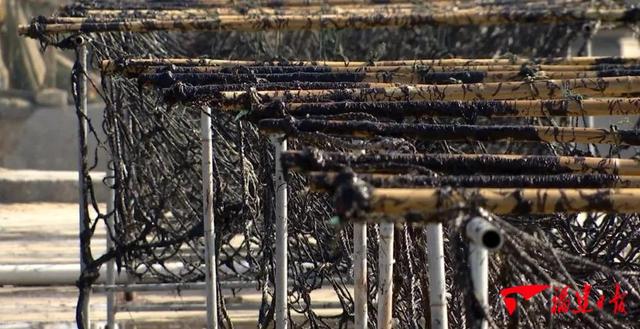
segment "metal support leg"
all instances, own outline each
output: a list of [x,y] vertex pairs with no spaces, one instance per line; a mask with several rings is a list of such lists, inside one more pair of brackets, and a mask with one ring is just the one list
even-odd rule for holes
[[[107,213],[113,214],[107,218],[106,222],[107,226],[106,227],[107,232],[106,237],[106,246],[108,251],[114,248],[114,242],[111,235],[114,230],[114,219],[115,213],[113,212],[115,208],[115,190],[113,186],[115,182],[113,169],[109,168],[107,173],[108,179],[107,184],[109,188],[109,197],[107,201]],[[107,307],[107,329],[116,329],[115,319],[115,306],[116,308],[115,291],[106,291]],[[116,282],[115,264],[115,260],[110,260],[106,265],[106,286],[114,286]]]
[[354,226],[354,299],[355,325],[355,329],[366,329],[368,325],[367,302],[368,302],[367,267],[367,223],[356,223]]
[[429,291],[431,318],[431,329],[441,329],[448,328],[446,291],[445,270],[444,250],[443,241],[443,228],[441,223],[434,223],[426,225],[427,241],[429,286]]
[[288,267],[288,258],[287,205],[287,193],[288,189],[284,171],[281,161],[281,156],[283,152],[287,150],[287,143],[286,138],[279,136],[271,136],[271,142],[275,149],[275,171],[274,184],[276,191],[276,207],[275,211],[276,215],[276,259],[275,263],[276,269],[276,280],[275,284],[276,294],[275,317],[276,325],[276,329],[286,329],[288,325],[287,313],[288,309],[287,279],[288,275],[287,271]]
[[[83,249],[83,242],[88,229],[87,224],[88,217],[87,210],[87,198],[85,190],[86,186],[86,178],[88,174],[88,168],[84,156],[88,150],[87,142],[88,132],[86,119],[88,111],[87,88],[87,78],[85,72],[87,65],[88,50],[83,37],[78,37],[76,41],[77,47],[77,61],[79,65],[78,79],[76,88],[78,107],[80,112],[79,117],[78,135],[79,133],[78,172],[79,202],[79,227],[80,249],[80,269],[82,274],[88,266],[89,260]],[[81,314],[81,323],[84,328],[90,328],[89,306],[90,304],[90,292],[86,294],[83,304],[79,305]]]
[[378,317],[377,321],[378,325],[378,329],[391,329],[393,320],[392,315],[393,277],[393,272],[394,256],[393,252],[394,242],[394,223],[381,223],[380,228],[379,255],[379,275],[378,298]]
[[215,255],[214,209],[213,198],[212,155],[213,157],[211,108],[205,107],[201,115],[202,162],[203,196],[204,236],[205,247],[206,289],[207,329],[216,329],[218,325],[217,300],[217,267]]

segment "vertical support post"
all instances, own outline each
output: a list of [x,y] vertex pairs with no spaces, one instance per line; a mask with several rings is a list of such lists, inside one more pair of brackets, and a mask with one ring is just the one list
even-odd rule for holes
[[216,329],[218,326],[217,291],[217,267],[215,253],[214,209],[212,165],[213,150],[212,139],[212,128],[211,107],[204,107],[201,116],[202,163],[203,197],[203,211],[205,252],[206,308],[207,312],[207,329]]
[[[484,309],[488,309],[488,250],[481,245],[472,241],[469,245],[469,264],[471,271],[471,277],[473,285],[473,289],[475,297],[478,302]],[[488,323],[486,319],[483,319],[477,329],[488,329]]]
[[[114,210],[115,208],[114,169],[110,167],[107,172],[107,176],[108,178],[107,183],[109,190],[109,196],[107,202],[107,213],[112,215],[106,219],[106,228],[107,232],[106,237],[106,246],[108,251],[114,248],[114,242],[112,239],[112,232],[114,232],[114,216],[116,216]],[[107,329],[115,329],[115,316],[116,312],[115,309],[116,303],[114,290],[106,290],[107,308]],[[111,259],[106,265],[106,286],[114,286],[116,282],[115,264],[115,260]]]
[[[469,248],[469,265],[471,273],[474,295],[480,306],[487,312],[489,308],[488,285],[488,275],[489,251],[497,250],[503,245],[503,239],[501,233],[490,223],[482,217],[475,217],[468,222],[466,226],[466,234],[470,241]],[[486,319],[482,319],[480,323],[479,329],[488,329],[488,322]]]
[[[77,101],[77,107],[80,112],[78,115],[79,122],[78,129],[79,140],[78,159],[79,219],[80,260],[80,270],[83,274],[90,261],[87,257],[90,256],[84,249],[84,245],[87,241],[87,233],[89,229],[87,224],[88,218],[87,210],[86,179],[88,175],[88,167],[84,156],[87,152],[88,146],[87,142],[88,134],[87,124],[86,120],[88,112],[87,87],[87,79],[86,72],[88,65],[88,50],[83,37],[79,36],[76,40],[77,54],[77,62],[80,67],[77,67],[78,78],[76,87]],[[90,288],[85,293],[84,299],[79,307],[81,325],[85,328],[90,328],[90,318],[89,314],[90,306]]]
[[427,242],[429,287],[429,291],[431,318],[431,329],[441,329],[448,328],[446,291],[445,268],[443,237],[443,228],[441,223],[431,223],[426,225]]
[[355,325],[355,329],[366,329],[368,326],[368,314],[367,309],[368,295],[367,272],[367,223],[355,223],[354,226],[354,299]]
[[288,238],[287,197],[288,189],[284,171],[281,161],[281,156],[283,152],[287,150],[287,141],[285,136],[271,136],[270,139],[275,151],[274,155],[275,167],[275,174],[274,181],[276,205],[275,206],[276,226],[275,267],[276,265],[275,273],[276,279],[275,283],[276,297],[275,313],[276,329],[286,329],[288,325],[288,318],[287,314],[288,308],[288,289],[287,285],[288,275]]
[[378,304],[378,314],[377,325],[378,329],[392,329],[392,310],[393,282],[393,272],[394,256],[393,252],[394,242],[394,223],[380,223],[380,230],[379,253],[379,262]]

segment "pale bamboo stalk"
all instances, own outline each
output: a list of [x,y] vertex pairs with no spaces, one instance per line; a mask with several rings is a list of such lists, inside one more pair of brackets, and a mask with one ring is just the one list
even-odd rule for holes
[[[475,59],[463,58],[441,59],[424,59],[393,61],[378,61],[372,62],[352,61],[348,62],[340,61],[292,61],[291,65],[317,66],[343,67],[383,66],[384,67],[411,66],[445,67],[443,66],[466,67],[509,65],[506,67],[518,67],[514,71],[518,71],[523,64],[538,65],[549,65],[545,70],[557,65],[567,66],[565,70],[569,70],[574,66],[591,68],[597,65],[604,64],[619,65],[640,64],[640,59],[636,57],[576,57],[568,58],[560,58],[538,59],[521,58],[505,59]],[[127,60],[126,67],[133,66],[171,65],[182,66],[234,66],[255,65],[261,63],[254,61],[228,60],[216,59],[197,59],[175,58],[154,59],[135,58]],[[104,60],[101,65],[103,71],[108,72],[117,70],[120,62],[111,60]]]
[[[457,100],[461,101],[478,100],[538,99],[561,99],[567,96],[566,91],[570,91],[574,95],[580,95],[584,97],[610,97],[631,96],[640,94],[640,77],[628,76],[619,77],[588,79],[551,80],[527,82],[510,82],[443,85],[405,85],[397,87],[361,89],[274,91],[259,91],[255,93],[263,98],[281,99],[291,102],[315,102],[333,101],[337,99],[335,95],[354,101],[398,101],[421,100],[427,101],[442,100]],[[220,93],[220,100],[224,105],[242,104],[246,100],[247,91],[229,91]]]
[[[468,170],[487,169],[499,165],[498,168],[516,168],[525,172],[530,171],[535,167],[538,173],[542,172],[546,174],[563,172],[611,174],[625,176],[640,176],[640,160],[634,159],[591,157],[520,155],[472,154],[419,154],[391,153],[370,155],[334,152],[316,152],[290,151],[283,154],[283,160],[288,168],[292,170],[317,171],[338,170],[345,165],[350,165],[357,172],[398,173],[398,171],[393,169],[376,167],[374,163],[400,163],[406,165],[421,166],[438,171],[463,166],[467,163],[472,161],[478,166]],[[502,169],[498,173],[505,174]]]
[[487,188],[447,189],[445,193],[442,189],[427,188],[420,189],[374,189],[371,193],[368,210],[374,214],[382,214],[395,217],[401,220],[408,214],[419,214],[429,216],[435,213],[464,208],[466,204],[473,207],[481,207],[492,213],[500,215],[511,214],[529,215],[534,214],[576,213],[593,211],[598,212],[623,214],[640,212],[640,202],[637,201],[640,196],[640,189],[636,188],[618,189],[541,189],[529,188],[513,189]]
[[139,33],[157,31],[235,31],[252,32],[274,30],[306,30],[351,28],[356,29],[365,29],[379,27],[410,27],[424,25],[449,25],[454,26],[483,25],[487,26],[494,25],[518,23],[549,23],[583,21],[600,21],[606,23],[629,23],[629,12],[634,9],[598,9],[591,8],[584,10],[570,10],[554,12],[544,11],[533,12],[526,10],[508,11],[509,15],[503,15],[490,9],[474,10],[459,10],[442,13],[424,14],[392,14],[383,16],[371,15],[297,15],[262,17],[248,17],[240,16],[232,18],[214,19],[159,20],[153,19],[134,20],[126,22],[94,23],[50,24],[43,26],[35,33],[36,27],[29,25],[20,25],[19,34],[35,37],[40,33],[50,34],[65,33],[92,33],[125,31]]

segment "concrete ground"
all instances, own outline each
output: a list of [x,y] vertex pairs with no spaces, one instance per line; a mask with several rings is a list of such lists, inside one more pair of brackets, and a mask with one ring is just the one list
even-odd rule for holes
[[[77,213],[77,205],[70,203],[42,203],[14,204],[0,203],[0,268],[4,265],[47,264],[78,264]],[[40,287],[23,287],[1,286],[0,291],[0,329],[52,329],[75,328],[74,317],[77,290],[72,286]],[[202,328],[204,324],[204,312],[145,312],[143,313],[118,313],[117,317],[121,328]],[[260,296],[258,291],[244,291],[236,297],[228,301],[231,316],[236,328],[255,328]],[[137,304],[160,303],[205,303],[200,291],[179,293],[173,292],[137,294],[133,302]],[[106,298],[100,294],[92,296],[91,313],[95,328],[103,327],[106,316]],[[312,294],[313,303],[335,302],[335,296],[331,289],[323,289]],[[99,227],[94,244],[94,254],[104,252],[105,239],[104,230]],[[326,315],[340,313],[335,309],[322,309],[317,312]],[[118,296],[119,302],[124,303],[123,296]]]

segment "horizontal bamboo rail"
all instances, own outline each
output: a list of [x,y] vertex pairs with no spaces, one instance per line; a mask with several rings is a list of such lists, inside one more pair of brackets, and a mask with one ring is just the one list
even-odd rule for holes
[[[534,67],[546,71],[555,71],[553,66],[560,66],[564,71],[595,70],[602,65],[640,65],[640,59],[636,57],[573,57],[571,58],[545,58],[531,59],[523,58],[501,59],[469,59],[463,58],[441,59],[424,59],[393,61],[378,61],[370,62],[354,61],[350,62],[322,61],[261,62],[241,60],[200,59],[169,58],[161,59],[144,59],[138,58],[122,60],[104,60],[101,64],[102,71],[106,73],[119,72],[126,70],[137,70],[154,66],[220,67],[247,66],[323,66],[332,68],[378,66],[391,68],[400,66],[415,67],[458,67],[465,68],[487,66],[519,69],[523,65],[547,65],[542,67]],[[501,71],[514,71],[504,69]]]
[[[373,189],[365,200],[360,213],[364,212],[392,217],[402,220],[420,219],[433,220],[441,220],[447,216],[432,216],[440,212],[460,210],[471,207],[481,207],[492,213],[502,215],[535,215],[565,213],[595,212],[614,213],[620,214],[640,212],[640,189],[635,188],[617,189],[581,189],[489,188],[445,189],[422,188],[418,189]],[[353,196],[344,194],[336,202],[336,208],[339,214],[344,216],[344,209],[352,210]]]
[[[482,100],[472,101],[409,101],[387,102],[345,102],[323,103],[284,103],[284,110],[289,114],[297,117],[318,116],[331,116],[352,113],[366,113],[373,116],[400,119],[408,117],[533,117],[560,116],[592,116],[635,115],[640,114],[640,98],[588,98],[580,101],[572,100],[516,100],[486,101]],[[267,104],[258,110],[251,112],[252,116],[257,119],[272,117],[281,113],[281,109],[273,105]]]
[[297,15],[318,15],[322,14],[345,15],[398,14],[408,14],[413,12],[442,11],[446,8],[433,7],[426,10],[423,6],[412,4],[393,4],[391,5],[380,5],[354,6],[350,5],[344,6],[315,6],[293,7],[249,7],[236,6],[212,8],[195,8],[162,10],[144,9],[128,9],[92,10],[83,11],[81,16],[77,15],[69,16],[58,16],[48,17],[40,22],[48,24],[59,24],[122,21],[140,19],[153,19],[166,20],[218,18],[226,16],[238,16],[242,15],[249,16],[272,15],[288,16]]
[[[277,0],[255,1],[212,0],[190,0],[186,1],[174,1],[134,3],[117,3],[101,2],[85,3],[68,6],[67,11],[76,10],[114,10],[129,9],[134,10],[141,9],[176,10],[188,8],[200,8],[223,7],[238,5],[247,5],[269,7],[284,7],[332,5],[364,5],[387,4],[397,4],[410,3],[410,1],[404,0],[388,0],[378,1],[374,0],[370,1],[362,0]],[[447,3],[451,1],[447,0],[435,0],[432,2],[441,3]]]
[[448,25],[455,26],[512,24],[517,23],[536,24],[565,22],[600,21],[604,23],[635,23],[638,19],[633,8],[602,9],[598,8],[578,9],[565,9],[556,11],[542,10],[522,10],[464,9],[442,13],[424,14],[419,13],[379,15],[298,15],[257,17],[229,16],[219,19],[194,19],[172,20],[147,19],[133,20],[125,22],[119,21],[96,23],[44,24],[38,23],[19,26],[19,33],[36,39],[42,34],[73,33],[132,32],[139,33],[157,31],[236,31],[253,32],[275,30],[357,29],[365,29],[379,27],[413,27],[423,25]]
[[433,141],[495,141],[506,140],[534,142],[582,143],[620,145],[640,145],[640,131],[634,130],[613,130],[590,128],[539,126],[496,126],[424,124],[384,123],[365,121],[338,121],[305,119],[299,120],[292,118],[288,119],[269,119],[261,120],[258,125],[265,134],[279,134],[283,133],[294,137],[302,133],[312,133],[321,132],[325,134],[361,138],[385,137],[406,138],[412,138]]
[[[640,77],[626,76],[606,78],[586,79],[551,80],[527,82],[513,82],[443,85],[407,85],[384,88],[320,90],[278,91],[259,91],[253,96],[260,97],[263,101],[278,100],[295,103],[307,102],[352,101],[368,102],[373,101],[450,100],[495,100],[518,99],[557,99],[566,98],[568,90],[574,95],[580,95],[586,97],[631,97],[640,95]],[[233,92],[223,92],[219,95],[221,104],[228,106],[244,102],[247,97],[247,91],[237,91]]]
[[[169,7],[161,8],[147,8],[127,9],[125,3],[121,9],[101,9],[71,8],[67,11],[63,10],[61,16],[51,17],[43,21],[49,24],[94,22],[103,20],[116,19],[124,20],[145,18],[146,19],[203,19],[221,16],[246,15],[303,15],[326,14],[353,15],[393,14],[428,13],[451,11],[453,7],[457,10],[463,9],[468,10],[481,10],[482,4],[474,2],[453,4],[453,3],[439,2],[441,3],[419,4],[414,3],[344,4],[331,6],[314,4],[303,6],[275,6],[267,4],[263,6],[259,4],[231,4],[227,6],[203,7],[185,7],[178,9]],[[512,4],[492,4],[491,9],[495,11],[504,11],[516,9],[538,10],[543,9],[551,11],[559,11],[559,6],[546,3],[544,7]]]
[[[557,76],[570,75],[580,76],[583,72],[597,72],[590,75],[610,75],[617,76],[622,75],[621,71],[640,71],[640,65],[598,64],[600,65],[530,65],[526,66],[518,65],[463,66],[359,66],[331,67],[318,65],[314,66],[281,65],[269,66],[264,65],[256,66],[136,66],[132,66],[116,71],[102,71],[107,75],[122,75],[129,78],[136,78],[144,74],[156,74],[170,72],[178,74],[234,74],[250,72],[264,74],[323,73],[346,74],[366,73],[370,74],[395,76],[399,75],[440,73],[453,74],[465,72],[478,72],[475,74],[500,74],[506,72],[518,72],[525,76],[533,76],[534,78],[549,79],[551,75]],[[619,72],[614,74],[611,72]]]
[[316,72],[270,73],[174,73],[170,71],[163,73],[150,73],[142,74],[137,78],[142,85],[153,85],[167,87],[167,83],[175,83],[179,81],[193,85],[227,84],[238,83],[258,83],[255,81],[274,82],[290,82],[297,81],[320,82],[355,82],[378,83],[431,84],[489,83],[494,82],[506,82],[521,81],[532,78],[539,80],[613,77],[626,76],[640,76],[640,69],[638,70],[616,70],[569,72],[560,71],[556,72],[536,72],[534,76],[527,76],[525,72],[519,71],[505,71],[489,72],[475,71],[441,72],[420,71],[411,73],[381,72]]
[[411,154],[401,153],[363,154],[332,152],[324,152],[316,150],[284,152],[282,156],[283,165],[290,170],[309,171],[340,171],[346,167],[351,167],[355,172],[366,173],[387,173],[394,174],[412,172],[427,174],[433,171],[438,173],[464,175],[476,174],[527,175],[578,173],[607,174],[626,176],[640,176],[640,160],[611,158],[559,156],[470,154]]
[[[640,188],[640,176],[620,176],[608,174],[570,174],[548,175],[470,175],[450,176],[416,175],[404,174],[400,175],[380,174],[357,174],[358,178],[377,188],[406,188],[429,187],[439,187],[468,188],[472,187],[493,188],[519,188],[523,186],[541,188]],[[353,177],[353,173],[321,172],[310,172],[306,174],[310,188],[315,191],[321,192],[334,191],[346,179]]]

